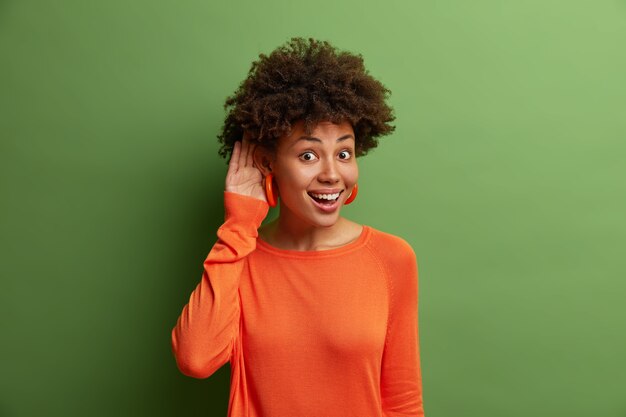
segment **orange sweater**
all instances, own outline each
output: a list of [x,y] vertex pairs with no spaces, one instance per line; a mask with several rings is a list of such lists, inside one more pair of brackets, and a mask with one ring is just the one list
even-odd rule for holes
[[172,331],[172,348],[178,367],[183,374],[197,378],[207,378],[228,361],[231,365],[231,386],[228,417],[379,417],[424,416],[418,335],[418,277],[416,256],[408,242],[365,225],[359,239],[341,247],[319,251],[295,251],[276,248],[258,238],[257,230],[270,208],[263,200],[224,191],[225,223],[217,230],[218,239],[205,260],[203,275]]

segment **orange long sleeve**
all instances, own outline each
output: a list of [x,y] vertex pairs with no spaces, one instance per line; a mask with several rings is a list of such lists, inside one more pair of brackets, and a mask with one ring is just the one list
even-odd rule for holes
[[258,237],[257,230],[268,211],[267,202],[225,191],[225,223],[218,229],[218,240],[204,262],[204,273],[172,331],[172,347],[179,369],[186,375],[198,378],[207,378],[229,360],[231,365],[231,386],[228,417],[349,417],[379,417],[424,416],[418,333],[418,273],[416,256],[409,244],[400,238],[365,225],[358,239],[342,247],[321,251],[294,251],[275,248]]
[[179,369],[183,374],[198,378],[207,378],[231,359],[233,344],[239,334],[240,310],[238,295],[238,288],[245,264],[244,260],[255,248],[257,230],[269,210],[269,206],[260,200],[225,192],[225,223],[217,230],[218,239],[204,262],[204,272],[200,282],[190,296],[189,302],[184,308],[172,333],[172,346]]

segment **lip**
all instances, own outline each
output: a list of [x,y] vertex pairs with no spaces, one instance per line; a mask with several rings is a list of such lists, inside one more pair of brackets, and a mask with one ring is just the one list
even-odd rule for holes
[[343,191],[343,189],[318,189],[316,190],[311,190],[307,191],[308,193],[323,194],[332,194],[337,193]]
[[326,205],[319,203],[312,197],[308,195],[310,199],[315,206],[322,211],[326,213],[331,213],[337,210],[340,205],[342,191],[341,189],[328,191],[328,189],[323,191],[317,190],[313,191],[309,191],[309,193],[325,193],[323,194],[330,193],[335,193],[339,192],[340,195],[335,202],[331,205]]

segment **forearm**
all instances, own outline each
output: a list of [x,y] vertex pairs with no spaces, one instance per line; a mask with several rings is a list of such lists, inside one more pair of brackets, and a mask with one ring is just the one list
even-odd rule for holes
[[192,293],[172,331],[171,338],[172,348],[178,367],[183,374],[198,378],[206,378],[212,374],[230,359],[233,343],[238,335],[240,313],[238,289],[241,278],[245,272],[246,258],[256,247],[257,229],[269,209],[266,202],[226,192],[225,197],[226,222],[217,230],[218,239],[204,262],[202,278]]

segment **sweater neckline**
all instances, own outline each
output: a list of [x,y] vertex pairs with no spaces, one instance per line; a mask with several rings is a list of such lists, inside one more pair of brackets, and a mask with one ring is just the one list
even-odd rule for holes
[[359,236],[354,240],[344,245],[330,249],[320,250],[311,250],[303,251],[286,249],[282,249],[271,245],[265,241],[259,236],[257,238],[257,248],[270,253],[284,257],[307,258],[315,258],[341,255],[361,247],[366,243],[371,233],[372,228],[366,225],[362,225],[362,230]]

